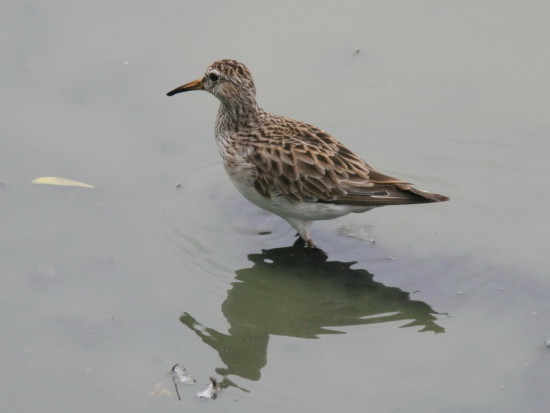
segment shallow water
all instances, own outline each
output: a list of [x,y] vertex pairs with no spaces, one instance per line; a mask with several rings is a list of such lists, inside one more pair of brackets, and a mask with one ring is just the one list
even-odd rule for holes
[[[547,242],[550,224],[545,179],[549,172],[550,97],[547,6],[545,2],[462,2],[454,4],[375,2],[337,4],[278,2],[269,5],[249,2],[108,2],[78,3],[51,1],[47,3],[7,2],[2,17],[2,144],[0,154],[0,225],[2,337],[0,399],[5,411],[238,411],[264,411],[489,412],[547,412],[549,404],[550,351],[542,342],[550,337],[550,313]],[[329,131],[381,171],[415,182],[417,187],[451,196],[449,203],[387,208],[315,224],[311,232],[320,249],[306,250],[295,244],[294,231],[283,221],[252,206],[237,193],[223,171],[212,136],[217,102],[205,92],[166,97],[166,91],[201,76],[207,65],[221,57],[245,61],[255,76],[259,102],[267,110],[304,120]],[[91,189],[30,185],[38,176],[62,176],[95,185]],[[181,362],[198,383],[179,387],[179,402],[169,370]],[[206,387],[212,375],[225,387],[214,401],[199,400],[194,396]]]

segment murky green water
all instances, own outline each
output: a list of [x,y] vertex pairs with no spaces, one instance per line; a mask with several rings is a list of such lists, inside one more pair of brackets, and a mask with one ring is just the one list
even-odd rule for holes
[[[547,412],[549,404],[550,352],[542,343],[550,337],[550,284],[548,273],[549,194],[544,181],[549,172],[550,98],[547,5],[541,2],[352,2],[343,4],[230,2],[18,2],[7,2],[1,15],[2,133],[0,156],[1,351],[0,404],[5,411],[215,411],[532,412]],[[248,204],[231,185],[222,168],[212,136],[217,103],[209,94],[196,92],[169,99],[164,93],[200,76],[208,64],[222,57],[245,61],[255,75],[259,103],[267,110],[305,120],[329,131],[381,171],[415,182],[418,187],[451,196],[450,203],[388,208],[313,225],[313,236],[321,249],[307,250],[294,245],[294,231],[283,221]],[[61,176],[93,184],[95,189],[30,185],[38,176]],[[169,371],[180,362],[198,383],[179,387],[179,402]],[[225,387],[215,401],[198,400],[195,395],[206,387],[212,375]]]

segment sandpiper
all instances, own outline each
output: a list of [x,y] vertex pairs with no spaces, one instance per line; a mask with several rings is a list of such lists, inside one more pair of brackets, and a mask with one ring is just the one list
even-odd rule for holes
[[291,224],[308,246],[314,247],[308,228],[312,221],[332,219],[354,212],[363,212],[381,206],[438,202],[447,201],[449,197],[415,189],[410,183],[384,174],[376,170],[325,131],[304,122],[266,112],[256,103],[256,91],[252,75],[245,65],[235,60],[224,59],[215,62],[208,67],[203,77],[183,85],[169,92],[168,96],[192,90],[205,90],[214,95],[220,102],[215,129],[215,137],[227,173],[241,194],[254,204],[281,217]]

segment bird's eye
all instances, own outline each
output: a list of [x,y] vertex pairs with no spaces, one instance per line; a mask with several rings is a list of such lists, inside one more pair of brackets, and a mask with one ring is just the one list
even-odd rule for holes
[[213,82],[217,82],[215,81],[219,80],[219,75],[215,73],[210,73],[208,77],[209,77],[209,79]]

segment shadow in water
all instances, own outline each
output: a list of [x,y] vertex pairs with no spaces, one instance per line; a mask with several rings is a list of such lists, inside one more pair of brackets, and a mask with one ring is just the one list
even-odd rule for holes
[[[237,276],[222,306],[222,311],[230,326],[227,334],[205,327],[189,314],[185,312],[179,320],[192,330],[207,344],[217,351],[226,366],[215,371],[222,376],[235,375],[251,380],[260,380],[261,370],[267,363],[267,349],[270,334],[301,338],[317,338],[321,334],[342,334],[337,327],[401,321],[405,321],[401,327],[419,327],[421,331],[444,332],[444,328],[436,324],[438,314],[425,302],[412,300],[408,292],[373,281],[373,275],[364,269],[352,269],[353,262],[328,261],[328,257],[322,250],[315,248],[304,248],[298,241],[294,246],[265,250],[260,254],[251,254],[247,257],[255,264],[251,267],[236,271]],[[226,378],[226,385],[235,385]]]

